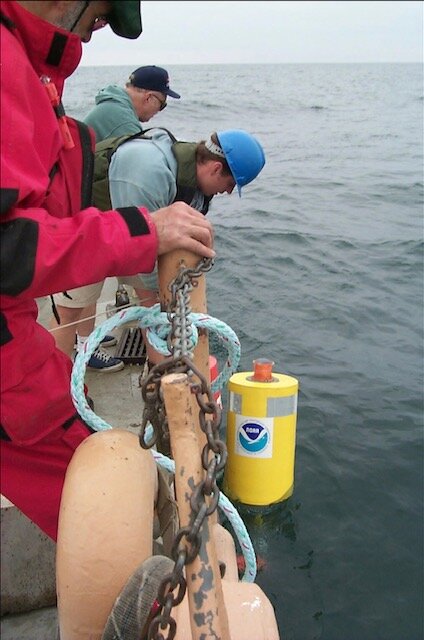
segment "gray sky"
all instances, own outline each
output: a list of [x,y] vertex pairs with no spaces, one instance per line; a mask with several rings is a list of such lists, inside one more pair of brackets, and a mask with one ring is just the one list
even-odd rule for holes
[[367,62],[420,62],[423,58],[423,1],[305,1],[184,1],[142,0],[143,33],[137,41],[131,41],[116,37],[108,27],[94,34],[91,43],[84,45],[83,65],[113,65],[243,63]]

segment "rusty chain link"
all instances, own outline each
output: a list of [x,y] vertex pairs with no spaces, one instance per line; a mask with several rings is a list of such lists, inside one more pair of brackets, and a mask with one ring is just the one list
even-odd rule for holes
[[[225,467],[227,456],[226,444],[219,440],[219,429],[221,422],[221,410],[215,401],[209,383],[193,363],[193,346],[192,342],[193,326],[189,316],[191,312],[190,301],[190,292],[198,283],[194,280],[213,267],[213,259],[202,259],[195,269],[181,267],[179,273],[169,286],[171,297],[167,312],[171,327],[168,339],[168,349],[172,355],[163,362],[153,367],[142,384],[142,395],[145,405],[139,439],[141,447],[147,449],[160,442],[162,450],[170,450],[169,431],[161,387],[161,379],[165,374],[183,372],[188,375],[191,391],[195,394],[199,410],[199,425],[207,440],[201,455],[202,466],[205,471],[204,479],[195,487],[190,498],[191,513],[190,526],[180,528],[173,543],[171,554],[175,564],[172,572],[165,576],[161,583],[157,598],[160,609],[149,625],[148,640],[174,640],[176,633],[176,623],[171,614],[172,608],[182,601],[186,592],[186,582],[183,571],[185,566],[191,563],[198,554],[201,544],[201,537],[200,533],[204,520],[217,509],[219,498],[219,489],[217,485],[217,474]],[[146,433],[149,423],[153,429],[153,437],[146,443]],[[173,592],[178,586],[178,591],[175,597]]]

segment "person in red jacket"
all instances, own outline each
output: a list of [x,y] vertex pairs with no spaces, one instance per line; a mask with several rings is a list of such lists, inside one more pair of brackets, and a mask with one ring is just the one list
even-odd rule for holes
[[1,309],[0,313],[1,447],[1,492],[52,538],[56,539],[60,499],[66,468],[77,445],[90,434],[90,430],[77,415],[70,394],[71,359],[56,348],[53,336],[37,322],[36,298],[99,281],[109,276],[123,276],[152,270],[158,255],[177,248],[186,249],[208,258],[214,256],[212,226],[202,215],[181,201],[150,214],[145,208],[127,207],[104,213],[90,205],[94,136],[89,127],[65,116],[61,102],[64,81],[78,66],[82,53],[82,42],[89,42],[93,31],[109,23],[114,32],[123,37],[136,38],[141,34],[140,2],[136,1],[1,1],[1,198],[0,211]]

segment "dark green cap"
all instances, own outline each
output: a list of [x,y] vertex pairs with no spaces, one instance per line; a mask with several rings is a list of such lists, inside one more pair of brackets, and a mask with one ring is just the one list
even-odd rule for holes
[[142,31],[140,4],[140,0],[112,0],[112,9],[108,16],[108,21],[113,31],[120,36],[131,39],[135,39],[139,37]]

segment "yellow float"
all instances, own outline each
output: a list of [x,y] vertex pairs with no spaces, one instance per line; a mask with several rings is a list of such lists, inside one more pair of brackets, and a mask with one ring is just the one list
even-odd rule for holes
[[227,423],[227,443],[228,457],[225,470],[223,491],[231,499],[247,505],[264,506],[279,502],[289,497],[293,493],[294,475],[298,380],[290,376],[272,372],[273,362],[266,359],[254,360],[254,371],[235,373],[228,382],[229,396]]

